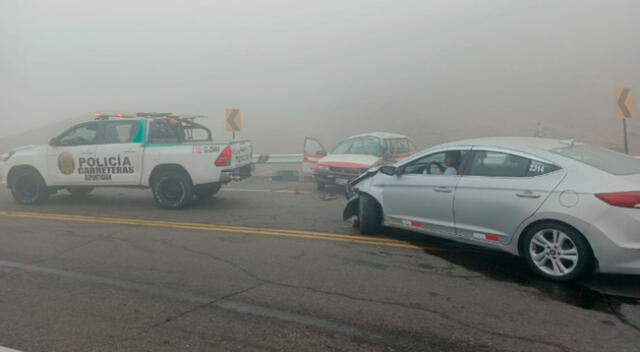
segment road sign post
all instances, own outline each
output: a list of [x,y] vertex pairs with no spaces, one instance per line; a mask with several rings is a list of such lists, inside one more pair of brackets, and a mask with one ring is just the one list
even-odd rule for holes
[[235,139],[236,132],[241,130],[241,124],[242,126],[240,110],[239,109],[227,108],[226,111],[226,117],[225,122],[226,126],[226,130],[233,133],[233,139]]
[[634,106],[632,94],[630,88],[616,88],[616,117],[622,120],[624,140],[624,149],[626,154],[629,154],[628,141],[627,131],[626,120],[632,118],[634,114]]

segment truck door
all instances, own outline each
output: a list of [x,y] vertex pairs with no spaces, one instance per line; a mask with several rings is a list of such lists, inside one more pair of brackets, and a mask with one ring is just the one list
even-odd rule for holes
[[302,165],[302,172],[305,174],[313,174],[317,167],[318,161],[323,157],[327,155],[327,151],[323,146],[317,139],[309,137],[305,137],[304,144],[304,149]]
[[142,145],[143,128],[144,122],[140,120],[112,120],[110,121],[101,121],[100,126],[102,138],[97,146],[95,162],[97,171],[87,178],[92,184],[101,185],[138,185],[140,182],[143,150]]
[[47,154],[47,171],[51,185],[86,185],[84,174],[80,170],[89,160],[95,158],[96,148],[96,142],[99,138],[98,131],[98,122],[87,122],[75,126],[67,130],[53,140]]

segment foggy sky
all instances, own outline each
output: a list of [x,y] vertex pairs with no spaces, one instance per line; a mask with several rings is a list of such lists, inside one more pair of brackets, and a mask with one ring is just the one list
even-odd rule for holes
[[[0,0],[0,138],[58,121],[89,117],[93,111],[166,111],[209,115],[215,138],[228,138],[222,123],[225,107],[241,108],[244,126],[242,136],[253,139],[259,152],[296,152],[305,134],[319,137],[330,146],[343,137],[362,132],[383,130],[408,134],[422,147],[456,138],[510,134],[531,135],[539,122],[550,136],[579,138],[611,146],[621,138],[620,126],[615,117],[613,92],[616,87],[629,86],[640,100],[640,47],[637,36],[640,31],[640,1],[519,1],[335,0],[313,1],[291,0],[247,1],[20,1]],[[640,122],[630,120],[631,144],[640,153]]]

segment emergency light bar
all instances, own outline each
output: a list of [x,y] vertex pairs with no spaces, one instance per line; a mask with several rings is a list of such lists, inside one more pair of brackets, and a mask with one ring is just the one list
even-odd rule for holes
[[109,113],[94,113],[95,119],[122,118],[132,118],[136,117],[151,118],[168,118],[186,120],[192,120],[198,118],[205,118],[208,116],[202,115],[190,115],[184,114],[180,115],[172,113],[141,112],[133,114],[115,113],[117,114]]
[[113,114],[107,113],[94,113],[94,115],[96,118],[97,119],[107,119],[111,117],[120,118],[131,118],[136,116],[122,113]]

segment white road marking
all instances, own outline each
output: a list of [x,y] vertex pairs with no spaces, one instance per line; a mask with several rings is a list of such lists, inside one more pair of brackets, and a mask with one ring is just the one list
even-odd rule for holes
[[13,349],[5,347],[0,346],[0,352],[22,352],[14,349]]

